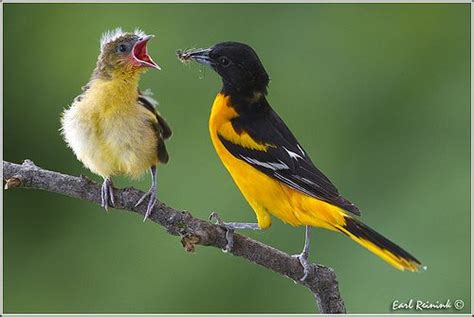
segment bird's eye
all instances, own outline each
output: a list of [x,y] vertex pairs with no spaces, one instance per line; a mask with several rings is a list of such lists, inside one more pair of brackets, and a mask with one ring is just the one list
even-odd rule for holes
[[222,65],[224,67],[225,67],[229,66],[231,62],[227,57],[223,56],[219,58],[219,62],[221,66]]
[[125,53],[128,49],[128,48],[126,44],[120,44],[119,46],[118,44],[117,50],[118,52]]

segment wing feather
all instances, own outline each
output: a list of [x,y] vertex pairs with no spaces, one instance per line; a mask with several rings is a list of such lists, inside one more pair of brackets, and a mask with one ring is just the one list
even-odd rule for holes
[[261,144],[270,144],[265,151],[244,147],[231,141],[219,134],[219,138],[227,150],[237,158],[244,161],[258,170],[284,183],[290,187],[305,194],[330,203],[357,215],[361,215],[358,207],[340,195],[337,189],[332,183],[313,163],[286,125],[271,107],[263,105],[260,110],[242,113],[231,121],[233,127],[236,133],[240,134],[245,131],[253,140]]
[[138,104],[144,107],[155,115],[157,121],[152,123],[153,128],[157,135],[157,143],[158,159],[163,163],[167,163],[169,159],[169,155],[166,148],[164,141],[170,138],[172,134],[172,131],[169,125],[160,113],[157,111],[156,106],[159,103],[148,94],[145,94],[139,91]]

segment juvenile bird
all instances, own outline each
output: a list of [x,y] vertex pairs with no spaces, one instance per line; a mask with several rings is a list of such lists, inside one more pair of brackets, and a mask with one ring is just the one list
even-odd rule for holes
[[152,180],[152,184],[148,192],[137,202],[136,207],[149,197],[145,219],[149,216],[156,202],[157,178],[157,164],[168,162],[169,158],[164,141],[170,137],[172,133],[168,124],[156,109],[157,103],[149,94],[143,94],[138,87],[140,77],[148,68],[161,69],[147,53],[147,43],[153,37],[138,29],[133,32],[125,32],[119,28],[104,33],[100,41],[100,53],[90,81],[83,87],[83,91],[64,112],[61,119],[63,137],[78,159],[90,170],[104,179],[101,191],[101,205],[107,210],[109,206],[114,207],[113,185],[111,177],[115,175],[127,175],[135,179],[150,169]]
[[242,193],[255,212],[258,223],[225,223],[213,214],[214,218],[228,230],[228,249],[232,248],[232,230],[237,229],[267,229],[271,224],[270,214],[293,226],[306,225],[305,242],[302,253],[297,256],[304,269],[303,281],[309,272],[309,248],[311,227],[320,227],[342,233],[377,255],[397,269],[415,271],[419,269],[420,263],[417,259],[401,248],[361,222],[354,217],[360,215],[359,208],[343,197],[329,179],[314,165],[309,156],[279,116],[272,108],[266,99],[269,77],[259,58],[252,48],[245,44],[233,42],[224,42],[207,49],[178,51],[178,57],[183,61],[193,60],[209,66],[221,76],[223,85],[213,103],[209,123],[211,138],[217,153]]

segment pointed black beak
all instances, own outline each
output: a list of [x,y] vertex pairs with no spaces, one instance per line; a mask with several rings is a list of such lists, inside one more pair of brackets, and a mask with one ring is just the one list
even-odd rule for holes
[[212,49],[210,48],[206,48],[208,49],[192,49],[181,51],[183,50],[178,50],[177,53],[178,58],[183,62],[186,62],[190,60],[193,60],[201,64],[208,65],[212,65],[214,64],[212,60],[209,55]]

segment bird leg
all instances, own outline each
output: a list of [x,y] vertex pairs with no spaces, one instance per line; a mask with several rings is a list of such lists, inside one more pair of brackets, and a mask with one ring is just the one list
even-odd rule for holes
[[224,227],[226,230],[226,237],[227,243],[225,247],[224,251],[228,252],[232,250],[233,248],[234,240],[233,238],[235,229],[242,229],[261,230],[257,223],[249,223],[227,222],[223,222],[220,217],[217,213],[213,212],[209,217],[210,221],[215,221],[217,225]]
[[147,197],[150,197],[148,203],[147,208],[144,219],[143,218],[144,223],[151,213],[155,205],[157,200],[156,196],[157,188],[157,170],[156,166],[151,166],[150,171],[152,179],[152,184],[150,188],[147,193],[144,194],[135,205],[135,207],[139,206]]
[[101,187],[101,206],[107,211],[108,211],[108,207],[115,207],[115,204],[113,192],[113,184],[110,178],[108,176],[106,179],[105,177]]
[[304,274],[300,281],[304,281],[307,277],[310,271],[311,264],[309,260],[308,261],[309,255],[309,251],[311,235],[311,226],[307,225],[306,224],[305,235],[305,241],[303,251],[299,254],[294,255],[291,257],[294,257],[298,259],[303,268],[304,272]]

